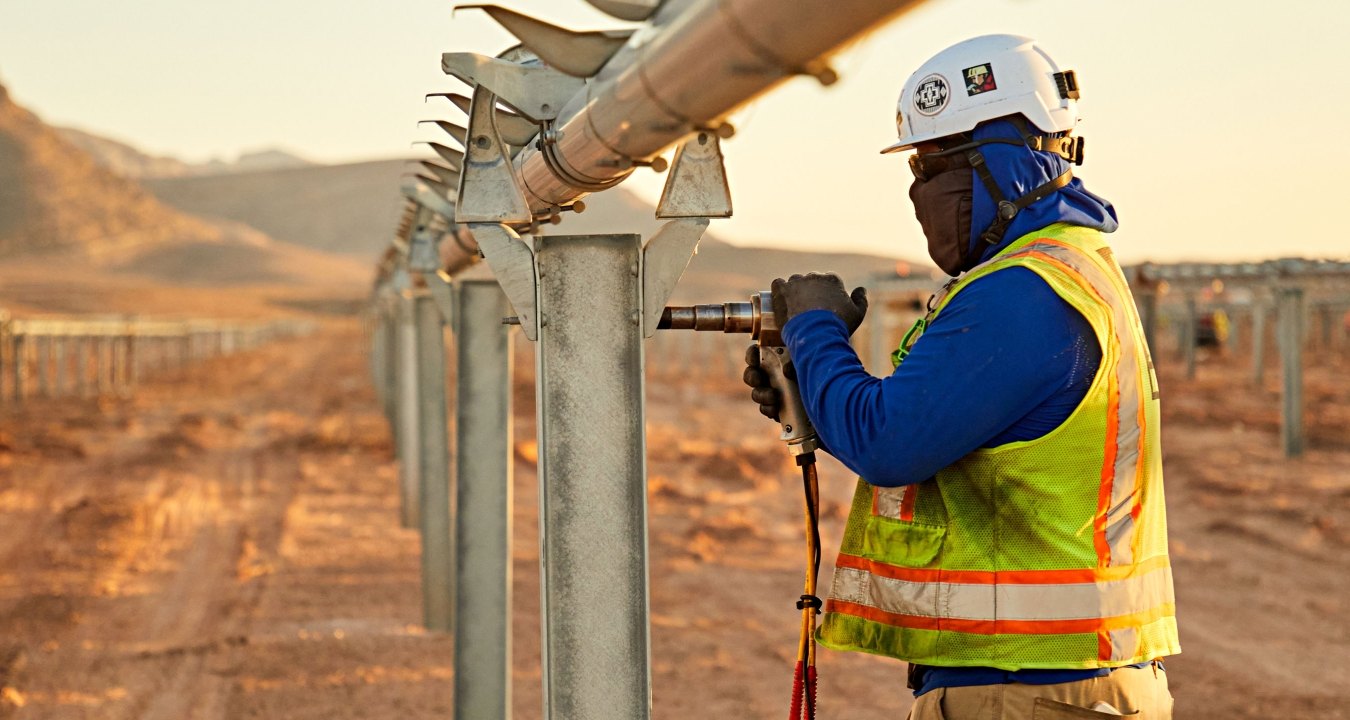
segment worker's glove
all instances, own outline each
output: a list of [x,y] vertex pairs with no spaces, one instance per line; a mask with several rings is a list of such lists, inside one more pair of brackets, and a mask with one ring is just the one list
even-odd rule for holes
[[[769,375],[760,365],[760,346],[753,344],[748,347],[746,354],[746,361],[747,367],[744,372],[743,379],[746,385],[752,388],[751,399],[758,404],[761,414],[777,422],[780,420],[781,398],[777,390],[772,387]],[[784,367],[784,373],[790,378],[795,380],[795,370],[790,362]]]
[[861,324],[868,308],[865,287],[856,287],[851,294],[847,293],[840,278],[833,274],[810,273],[806,275],[793,275],[786,280],[780,278],[774,280],[771,287],[773,310],[780,330],[792,318],[799,314],[816,309],[829,309],[844,322],[850,336]]

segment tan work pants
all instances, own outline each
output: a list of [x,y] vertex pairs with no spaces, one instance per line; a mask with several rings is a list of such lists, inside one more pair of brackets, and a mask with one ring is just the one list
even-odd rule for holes
[[1103,677],[1052,685],[1031,685],[1015,683],[968,687],[939,688],[917,698],[908,717],[912,720],[1108,720],[1121,716],[1089,709],[1100,700],[1108,703],[1125,716],[1141,720],[1170,720],[1172,716],[1172,698],[1168,689],[1166,673],[1154,664],[1143,668],[1121,668]]

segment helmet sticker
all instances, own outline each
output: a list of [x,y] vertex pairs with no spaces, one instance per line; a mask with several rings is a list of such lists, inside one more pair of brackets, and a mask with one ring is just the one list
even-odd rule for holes
[[937,74],[931,74],[922,79],[915,89],[913,102],[917,111],[921,114],[927,116],[933,116],[939,113],[946,107],[949,95],[949,87],[947,81],[941,76]]
[[967,96],[972,96],[997,89],[991,63],[984,63],[963,70],[963,76],[965,80]]

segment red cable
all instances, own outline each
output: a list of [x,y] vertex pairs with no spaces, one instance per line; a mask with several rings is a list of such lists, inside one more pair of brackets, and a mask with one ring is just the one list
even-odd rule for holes
[[792,699],[790,710],[789,720],[801,720],[802,700],[804,694],[803,679],[803,661],[799,660],[796,664],[794,672],[793,682]]

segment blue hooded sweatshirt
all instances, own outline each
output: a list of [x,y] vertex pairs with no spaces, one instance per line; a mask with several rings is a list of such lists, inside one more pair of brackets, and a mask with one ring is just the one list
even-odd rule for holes
[[[976,449],[1042,437],[1065,421],[1085,395],[1101,362],[1101,351],[1089,322],[1031,270],[1012,267],[975,280],[956,295],[926,330],[899,368],[884,379],[868,374],[850,344],[846,325],[829,310],[813,310],[791,318],[782,332],[794,362],[805,407],[827,451],[872,485],[899,486],[922,481]],[[1118,227],[1113,207],[1074,178],[1070,184],[1019,212],[998,244],[985,247],[979,258],[987,260],[1027,233],[1060,222],[1112,232]],[[1068,165],[1060,156],[1019,145],[992,143],[979,148],[1005,199],[1017,199],[1064,172]],[[936,688],[1007,683],[1052,684],[1105,675],[1109,670],[1026,670],[1011,672],[988,668],[933,668],[924,674],[916,695]],[[971,251],[983,242],[977,238],[994,220],[996,204],[978,178],[973,176]],[[993,121],[976,128],[975,138],[1020,138],[1015,127],[1008,121]]]

